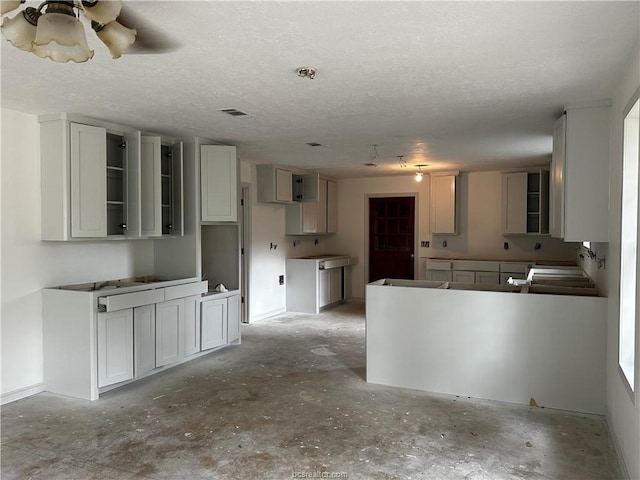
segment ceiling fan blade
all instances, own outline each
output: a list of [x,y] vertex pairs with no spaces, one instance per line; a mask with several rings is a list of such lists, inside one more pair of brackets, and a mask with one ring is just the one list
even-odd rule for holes
[[136,39],[127,52],[127,54],[161,54],[177,50],[182,47],[182,44],[158,27],[142,16],[135,13],[125,4],[121,11],[117,21],[126,27],[136,29],[137,33]]

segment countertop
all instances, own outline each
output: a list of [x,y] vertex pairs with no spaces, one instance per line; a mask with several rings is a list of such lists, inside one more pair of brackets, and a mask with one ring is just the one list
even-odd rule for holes
[[93,294],[103,295],[108,294],[120,294],[162,288],[201,281],[198,277],[176,278],[172,278],[149,276],[140,276],[131,278],[91,282],[53,287],[50,289],[65,290]]

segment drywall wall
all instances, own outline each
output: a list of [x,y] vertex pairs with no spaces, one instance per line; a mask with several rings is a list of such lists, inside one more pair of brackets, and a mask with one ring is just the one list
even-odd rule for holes
[[229,225],[202,225],[201,230],[202,260],[202,274],[204,279],[208,280],[210,290],[220,283],[230,290],[240,289],[239,263],[240,253],[240,227],[238,223]]
[[[611,115],[612,125],[611,132],[609,234],[608,256],[606,262],[609,298],[607,341],[607,396],[608,420],[619,455],[629,478],[634,479],[640,478],[640,400],[638,381],[640,369],[640,352],[636,351],[635,363],[636,379],[636,393],[631,393],[627,388],[618,367],[618,356],[620,273],[621,192],[622,176],[622,153],[624,109],[640,86],[640,42],[630,57],[627,67],[613,96]],[[640,345],[640,326],[636,315],[636,346]],[[640,270],[638,270],[637,289],[640,284]]]
[[[417,236],[416,242],[429,241],[431,246],[417,249],[417,257],[523,260],[575,260],[576,245],[546,236],[503,236],[501,224],[502,200],[502,177],[500,171],[461,173],[459,181],[460,196],[459,221],[459,235],[431,235],[429,227],[429,180],[427,176],[421,183],[415,182],[415,176],[382,177],[338,180],[338,234],[329,240],[329,249],[358,256],[361,262],[352,269],[352,296],[363,298],[368,275],[367,258],[368,252],[367,209],[367,197],[374,196],[416,195]],[[503,245],[505,241],[509,243],[509,250],[504,250]],[[541,243],[541,249],[533,250],[536,243]],[[448,243],[446,248],[441,245],[444,240]]]
[[2,376],[0,388],[3,403],[42,389],[43,375],[43,337],[41,288],[90,281],[111,279],[153,273],[154,245],[152,241],[76,242],[41,242],[40,237],[40,170],[39,125],[36,116],[2,108],[1,153],[2,186],[1,193],[1,280],[2,285],[1,316]]

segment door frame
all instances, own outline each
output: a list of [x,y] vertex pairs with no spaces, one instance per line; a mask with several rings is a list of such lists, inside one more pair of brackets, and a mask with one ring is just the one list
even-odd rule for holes
[[371,198],[384,198],[407,197],[414,197],[414,280],[417,279],[419,261],[418,257],[419,235],[419,192],[411,193],[391,193],[369,194],[365,194],[364,217],[364,230],[363,234],[364,248],[364,285],[367,286],[369,275],[369,243],[370,245],[369,230],[370,225],[369,218],[369,207]]
[[249,298],[249,279],[251,251],[251,184],[242,182],[240,190],[240,244],[240,274],[241,314],[241,323],[250,323]]

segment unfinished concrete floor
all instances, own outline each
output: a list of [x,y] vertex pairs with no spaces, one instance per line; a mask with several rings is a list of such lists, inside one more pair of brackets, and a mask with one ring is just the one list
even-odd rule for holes
[[364,304],[350,302],[316,316],[287,314],[243,328],[243,344],[211,355],[106,394],[94,403],[43,393],[2,407],[1,479],[117,479],[138,478],[187,479],[282,479],[304,474],[309,478],[317,471],[368,479],[617,479],[620,475],[604,418],[592,416],[373,385],[364,382]]

